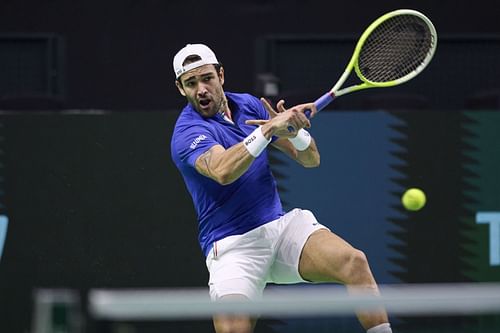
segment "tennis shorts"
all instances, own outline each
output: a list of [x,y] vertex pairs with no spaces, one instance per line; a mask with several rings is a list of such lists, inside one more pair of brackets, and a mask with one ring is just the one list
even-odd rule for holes
[[307,282],[300,275],[298,270],[301,253],[305,243],[310,235],[318,229],[329,229],[318,223],[314,215],[308,210],[294,209],[278,219],[263,225],[244,234],[229,236],[214,243],[206,259],[207,266],[209,273],[209,280],[210,296],[212,300],[216,300],[226,295],[233,294],[240,294],[252,299],[260,298],[267,283],[285,284]]

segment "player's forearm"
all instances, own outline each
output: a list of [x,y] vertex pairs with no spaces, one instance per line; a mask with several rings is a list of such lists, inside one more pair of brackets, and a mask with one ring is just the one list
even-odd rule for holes
[[220,145],[213,146],[210,150],[200,156],[196,162],[196,167],[197,171],[223,185],[229,184],[233,182],[243,175],[248,169],[255,158],[259,156],[266,148],[270,142],[274,128],[271,124],[265,124],[264,126],[260,126],[251,133],[241,142],[231,147],[226,150]]
[[310,168],[319,166],[320,162],[320,154],[315,142],[311,137],[311,141],[308,147],[302,151],[297,149],[288,139],[280,138],[273,143],[273,146],[281,151],[286,154],[295,161],[305,167]]
[[219,156],[218,160],[215,164],[214,172],[218,175],[219,183],[224,185],[229,184],[233,182],[243,175],[248,169],[255,158],[251,155],[249,153],[245,147],[243,142],[233,146],[226,150],[223,154]]
[[309,168],[316,167],[320,166],[320,155],[314,140],[313,138],[309,146],[306,150],[300,151],[297,150],[296,160],[302,165]]
[[293,147],[294,152],[294,156],[297,162],[298,162],[305,167],[315,167],[319,166],[320,162],[320,155],[314,140],[308,131],[304,129],[300,129],[294,137],[287,139]]
[[225,150],[223,147],[218,145],[213,147],[208,151],[199,157],[196,163],[196,169],[202,174],[214,180],[222,185],[230,184],[236,180],[247,171],[254,159],[249,153],[245,147],[243,141]]

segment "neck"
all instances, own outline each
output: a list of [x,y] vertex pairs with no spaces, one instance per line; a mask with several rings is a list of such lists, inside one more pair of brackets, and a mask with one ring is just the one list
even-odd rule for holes
[[224,95],[221,105],[219,109],[219,113],[223,116],[225,116],[232,120],[232,116],[230,108],[226,97]]

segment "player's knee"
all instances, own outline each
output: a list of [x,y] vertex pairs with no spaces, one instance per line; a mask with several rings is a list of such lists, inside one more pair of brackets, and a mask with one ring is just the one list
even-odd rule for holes
[[214,324],[216,333],[253,333],[253,326],[252,322],[250,318],[240,317],[226,317],[224,318],[219,318],[214,320]]
[[355,279],[361,278],[367,273],[369,273],[369,266],[368,261],[366,255],[361,250],[354,249],[348,254],[347,275],[347,279],[351,281]]
[[250,326],[246,327],[229,325],[222,328],[220,328],[216,329],[216,333],[252,333],[251,327]]

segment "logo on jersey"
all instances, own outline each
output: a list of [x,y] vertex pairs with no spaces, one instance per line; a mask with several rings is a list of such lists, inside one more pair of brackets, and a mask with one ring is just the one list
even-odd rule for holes
[[200,135],[191,143],[190,147],[191,149],[195,149],[199,143],[207,138],[205,135],[202,134]]

